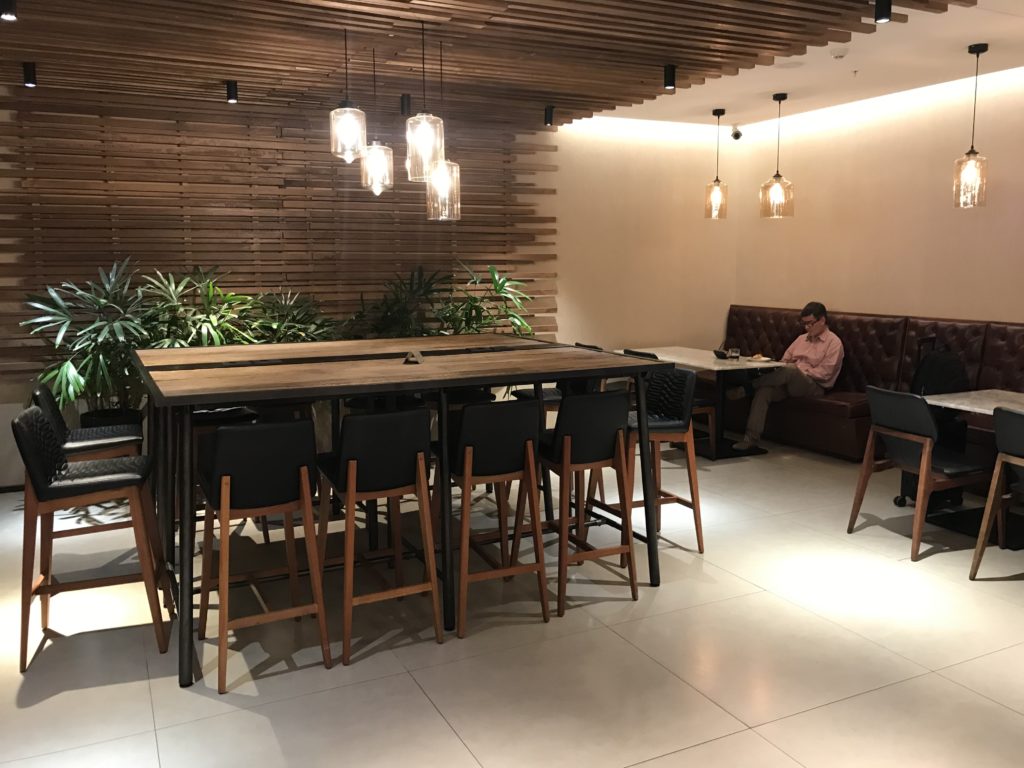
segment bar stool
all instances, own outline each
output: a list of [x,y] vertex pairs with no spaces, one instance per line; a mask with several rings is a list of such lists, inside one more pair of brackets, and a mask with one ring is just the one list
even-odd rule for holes
[[[662,505],[676,503],[692,509],[699,553],[704,553],[693,425],[691,418],[697,377],[693,371],[673,368],[655,371],[649,379],[647,393],[648,428],[652,453],[653,470],[656,492],[656,530],[660,533],[662,522]],[[685,447],[690,499],[685,498],[664,489],[662,482],[662,443],[682,443]],[[629,415],[629,437],[627,453],[629,464],[630,477],[634,477],[637,444],[639,440],[638,413],[632,410]],[[657,360],[656,355],[627,349],[625,354]],[[632,499],[632,508],[643,507],[643,499]]]
[[[625,452],[625,437],[629,407],[629,393],[621,391],[578,395],[565,398],[559,410],[555,428],[542,439],[541,456],[542,466],[560,477],[558,527],[559,535],[558,616],[564,616],[569,564],[616,555],[624,556],[633,600],[639,599],[632,545],[632,531],[630,515],[622,515],[621,540],[619,545],[596,548],[587,542],[584,535],[586,524],[586,498],[583,492],[584,471],[611,467],[615,469],[620,500],[630,498],[631,483]],[[570,492],[575,480],[576,517],[570,519]],[[576,536],[570,535],[570,524],[574,519],[577,527]],[[568,549],[571,542],[577,549],[571,555]]]
[[[438,644],[443,642],[439,595],[429,507],[426,465],[430,450],[430,415],[426,407],[401,411],[350,415],[342,420],[338,453],[318,456],[320,473],[343,502],[345,527],[344,544],[343,644],[342,663],[346,666],[350,661],[353,610],[355,606],[427,592],[431,594],[435,635]],[[354,577],[357,503],[387,498],[391,519],[392,545],[396,576],[396,587],[358,595],[354,595]],[[399,503],[402,495],[416,494],[422,534],[426,581],[404,586],[401,576],[403,542],[401,536]],[[320,526],[318,532],[320,553],[326,552],[327,521],[327,503],[322,501]]]
[[[454,414],[449,447],[453,479],[462,490],[460,532],[459,591],[457,618],[457,633],[460,638],[465,636],[469,583],[530,573],[536,574],[543,621],[549,621],[546,575],[543,556],[535,448],[538,442],[540,413],[537,400],[466,406],[460,413]],[[472,490],[475,484],[494,484],[498,510],[498,533],[471,533]],[[518,560],[519,539],[524,527],[525,498],[529,502],[530,525],[535,551],[535,563],[522,565]],[[508,520],[509,512],[508,497],[512,481],[519,481],[519,502],[513,524],[513,544],[510,555]],[[490,566],[488,570],[471,573],[469,559],[472,546]],[[500,558],[496,560],[486,544],[496,542],[499,546]]]
[[969,576],[970,580],[975,580],[990,536],[993,514],[997,519],[998,543],[1001,548],[1005,546],[1005,512],[1010,500],[1006,494],[1007,479],[1016,484],[1024,483],[1024,413],[1003,408],[995,408],[993,416],[996,446],[998,453]]
[[[108,586],[142,580],[145,585],[159,652],[165,653],[169,643],[156,586],[160,581],[166,600],[170,600],[170,586],[157,536],[153,500],[147,483],[151,466],[147,456],[126,456],[69,463],[49,420],[38,406],[31,406],[12,421],[12,430],[26,470],[24,489],[24,535],[22,561],[20,672],[28,667],[28,627],[33,597],[40,595],[42,630],[48,630],[50,596],[69,590]],[[141,573],[72,581],[56,582],[52,574],[52,552],[54,539],[123,528],[133,528]],[[54,532],[54,513],[61,509],[128,499],[131,522],[111,524]],[[40,571],[35,572],[36,526],[40,528]]]
[[70,429],[64,419],[60,408],[50,389],[45,386],[39,386],[33,391],[32,402],[41,409],[61,444],[61,448],[69,460],[98,459],[137,455],[141,452],[143,438],[141,426],[134,424],[125,424],[86,428]]
[[[226,693],[228,631],[314,614],[318,622],[324,667],[331,668],[331,659],[326,624],[321,570],[312,509],[312,496],[316,486],[316,457],[313,424],[308,421],[287,423],[244,425],[217,428],[210,447],[199,460],[199,479],[206,499],[198,638],[205,637],[210,592],[215,585],[218,593],[218,692]],[[235,619],[230,619],[230,586],[231,520],[258,517],[283,514],[293,606]],[[313,601],[298,606],[297,571],[293,515],[297,510],[302,514]],[[220,533],[219,564],[214,578],[213,523],[216,516]]]

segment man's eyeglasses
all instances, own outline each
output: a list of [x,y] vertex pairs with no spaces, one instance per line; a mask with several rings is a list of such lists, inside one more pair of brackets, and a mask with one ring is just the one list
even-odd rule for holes
[[820,318],[815,319],[814,318],[807,320],[801,319],[802,325],[806,328],[811,328],[822,319]]

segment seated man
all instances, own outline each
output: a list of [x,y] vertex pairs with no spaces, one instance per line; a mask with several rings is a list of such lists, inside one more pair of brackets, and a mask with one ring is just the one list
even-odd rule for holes
[[[788,364],[753,380],[753,396],[744,439],[733,446],[736,450],[749,450],[756,447],[764,429],[769,403],[783,400],[787,397],[818,397],[833,387],[838,377],[844,355],[842,341],[828,328],[826,307],[819,302],[809,302],[802,311],[800,317],[807,334],[799,336],[787,349],[781,362]],[[741,386],[728,392],[729,399],[737,399],[747,394]]]

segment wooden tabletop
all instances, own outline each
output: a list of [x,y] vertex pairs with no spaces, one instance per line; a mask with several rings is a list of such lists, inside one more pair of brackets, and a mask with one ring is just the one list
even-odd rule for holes
[[[624,376],[661,367],[668,363],[511,337],[512,343],[492,344],[495,334],[376,341],[382,356],[364,357],[367,341],[332,342],[334,359],[319,353],[325,343],[305,345],[263,345],[246,348],[263,351],[264,357],[247,361],[229,359],[214,367],[209,359],[188,366],[169,354],[158,357],[159,365],[143,365],[143,353],[136,354],[142,371],[157,406],[182,405],[203,405],[283,399],[316,399],[368,393],[427,391],[462,386],[518,384],[554,381],[565,378]],[[404,364],[404,352],[411,349],[428,350],[426,343],[440,338],[447,347],[447,354],[425,355],[421,364]],[[287,346],[294,362],[284,361],[277,349]],[[506,349],[479,351],[490,346],[502,346]],[[166,353],[186,352],[191,350],[162,350]],[[296,347],[317,347],[303,350]]]
[[931,405],[974,413],[992,415],[996,407],[1024,411],[1024,393],[1004,390],[989,389],[937,395],[926,395],[925,400]]
[[749,369],[762,369],[784,367],[783,363],[776,361],[757,361],[747,357],[742,357],[735,359],[718,359],[711,350],[676,346],[664,346],[666,347],[634,348],[639,351],[655,354],[661,360],[674,363],[679,367],[694,370],[723,371]]

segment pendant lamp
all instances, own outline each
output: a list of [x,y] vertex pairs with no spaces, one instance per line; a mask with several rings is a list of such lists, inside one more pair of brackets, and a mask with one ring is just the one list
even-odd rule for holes
[[[377,197],[384,191],[392,188],[394,175],[393,166],[393,153],[392,148],[382,143],[375,137],[371,144],[367,146],[361,160],[361,183],[363,188],[368,189]],[[373,89],[373,105],[376,109],[377,101],[375,52],[373,48],[372,55]]]
[[[456,221],[461,219],[461,196],[460,165],[441,157],[432,164],[427,185],[427,219],[433,221]],[[443,47],[439,42],[439,75],[441,106],[443,112],[444,106],[443,53]]]
[[728,194],[728,186],[719,179],[720,120],[726,113],[725,108],[714,108],[711,114],[717,118],[716,137],[716,175],[713,181],[706,186],[705,203],[705,218],[716,220],[726,218],[727,214]]
[[782,176],[779,170],[780,147],[781,141],[781,105],[787,98],[787,93],[775,93],[772,98],[778,103],[777,134],[777,168],[775,174],[760,186],[760,218],[782,218],[794,216],[794,193],[793,184]]
[[347,29],[344,34],[345,46],[345,97],[338,108],[330,112],[330,141],[332,154],[349,164],[362,155],[366,148],[366,114],[361,110],[354,107],[349,99],[349,62],[347,38]]
[[442,120],[426,111],[425,39],[425,25],[421,21],[421,62],[423,111],[409,118],[406,122],[407,153],[406,168],[409,180],[415,182],[427,182],[434,163],[444,159],[444,125]]
[[976,66],[971,145],[969,150],[954,163],[954,206],[960,208],[972,208],[986,205],[987,169],[987,159],[976,151],[974,144],[976,117],[978,77],[979,75],[980,55],[988,51],[988,43],[978,43],[968,46],[969,53],[976,56]]

